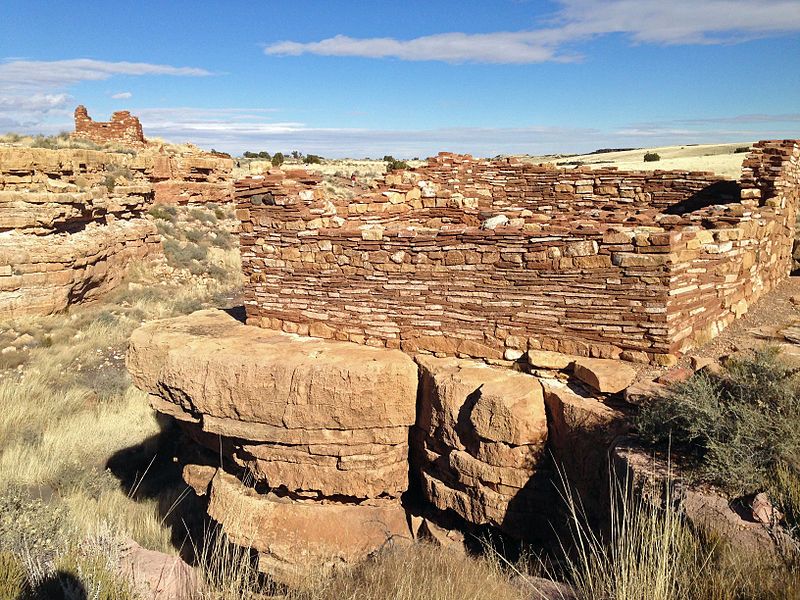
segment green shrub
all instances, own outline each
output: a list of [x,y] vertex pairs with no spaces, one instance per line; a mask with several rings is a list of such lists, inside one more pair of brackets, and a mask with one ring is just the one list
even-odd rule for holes
[[217,218],[214,212],[212,211],[201,208],[192,208],[188,211],[190,217],[204,224],[209,225],[217,223]]
[[409,165],[404,161],[396,159],[390,155],[384,156],[386,164],[386,169],[387,173],[389,173],[398,170],[404,170],[409,168]]
[[306,164],[321,164],[323,160],[324,159],[320,156],[312,154],[309,154],[304,157],[303,162]]
[[156,219],[172,222],[174,223],[176,219],[177,211],[175,207],[166,205],[156,204],[151,207],[148,211],[149,215]]
[[661,159],[660,155],[656,153],[652,152],[649,152],[644,155],[644,162],[653,162],[660,161]]
[[692,471],[697,477],[715,484],[732,493],[741,494],[769,489],[775,478],[775,473],[787,465],[800,465],[800,396],[796,371],[779,360],[777,349],[765,348],[754,352],[751,357],[726,361],[724,370],[718,374],[700,372],[685,382],[674,386],[666,398],[653,401],[642,408],[636,420],[639,433],[647,442],[664,445],[670,442],[690,458]]
[[272,156],[271,163],[274,167],[279,167],[284,163],[285,159],[284,155],[280,152],[277,152]]
[[62,547],[67,526],[67,518],[65,510],[60,506],[31,497],[19,488],[9,488],[0,493],[0,550],[20,554],[28,551],[37,556],[45,559],[54,556]]
[[749,146],[744,146],[742,147],[737,147],[734,151],[734,153],[747,153],[751,150]]
[[0,600],[30,600],[32,597],[32,590],[27,571],[22,562],[18,556],[9,552],[0,552]]

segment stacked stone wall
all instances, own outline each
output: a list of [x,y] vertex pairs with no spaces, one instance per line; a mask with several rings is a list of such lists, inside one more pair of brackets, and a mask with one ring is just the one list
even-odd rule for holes
[[74,115],[75,119],[75,130],[73,137],[89,140],[99,145],[112,144],[116,143],[132,147],[141,147],[145,145],[145,139],[140,121],[128,111],[122,111],[114,112],[109,122],[96,122],[91,119],[86,108],[81,105],[76,108]]
[[[387,176],[384,184],[351,200],[329,197],[312,174],[297,171],[275,172],[237,182],[243,268],[249,281],[245,293],[248,322],[285,331],[419,352],[496,359],[514,357],[529,349],[555,350],[569,354],[671,363],[676,354],[720,330],[787,272],[798,186],[796,180],[797,146],[792,142],[766,142],[759,145],[746,163],[754,165],[741,182],[725,181],[709,173],[562,170],[510,161],[476,161],[468,157],[442,153],[420,169]],[[778,196],[754,197],[761,190],[780,189]],[[774,167],[767,182],[765,161]]]

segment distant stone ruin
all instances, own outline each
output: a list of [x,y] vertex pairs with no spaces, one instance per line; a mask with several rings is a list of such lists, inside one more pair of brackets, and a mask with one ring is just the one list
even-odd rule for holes
[[75,131],[72,135],[76,138],[86,139],[100,145],[105,145],[111,143],[117,143],[135,148],[144,146],[146,142],[140,121],[128,111],[122,111],[114,112],[109,122],[96,122],[91,119],[85,106],[79,105],[74,112],[75,124]]
[[711,173],[670,171],[628,172],[611,169],[558,169],[508,160],[475,160],[468,156],[441,154],[420,168],[388,176],[379,187],[349,200],[329,196],[312,174],[290,170],[237,181],[238,214],[242,222],[242,261],[248,281],[245,298],[248,323],[295,333],[415,352],[496,360],[511,359],[529,350],[547,350],[577,355],[673,365],[679,354],[714,337],[789,273],[800,184],[799,147],[795,140],[758,142],[746,159],[740,181],[727,181]]

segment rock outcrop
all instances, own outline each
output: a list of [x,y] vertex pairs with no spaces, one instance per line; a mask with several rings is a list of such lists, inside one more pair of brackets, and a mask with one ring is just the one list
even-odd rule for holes
[[[136,385],[150,393],[154,409],[176,417],[190,435],[227,461],[213,470],[189,469],[192,486],[203,493],[203,485],[209,486],[210,513],[233,539],[258,551],[263,568],[288,580],[306,568],[356,560],[396,537],[411,537],[399,498],[408,486],[408,436],[415,419],[417,370],[411,358],[400,352],[296,336],[243,325],[221,311],[201,311],[191,315],[145,325],[133,333],[126,363]],[[231,474],[238,471],[245,473],[239,480]],[[246,486],[242,480],[255,483],[255,488]]]
[[111,290],[121,281],[129,265],[160,253],[160,240],[154,225],[143,216],[153,199],[152,187],[144,174],[129,168],[129,155],[82,150],[59,150],[12,148],[0,148],[0,318],[14,318],[25,315],[54,313],[74,303],[92,300]]
[[541,383],[532,376],[467,360],[421,356],[418,360],[421,373],[420,403],[415,433],[416,464],[424,497],[440,510],[452,510],[470,523],[494,525],[517,537],[524,537],[540,520],[545,511],[542,502],[550,487],[545,481],[549,474],[542,466],[547,438],[547,425]]
[[231,158],[207,153],[195,148],[194,152],[170,155],[148,150],[145,154],[152,156],[153,166],[151,177],[155,193],[155,202],[161,204],[175,204],[224,203],[233,201],[233,162]]

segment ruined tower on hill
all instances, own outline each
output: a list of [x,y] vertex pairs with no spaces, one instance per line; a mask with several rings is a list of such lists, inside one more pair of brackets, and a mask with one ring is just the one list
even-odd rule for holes
[[96,122],[91,119],[85,106],[79,105],[74,112],[75,124],[75,131],[72,135],[77,138],[87,139],[100,145],[111,143],[117,143],[133,147],[142,147],[146,143],[140,121],[128,111],[118,111],[113,113],[109,122]]

